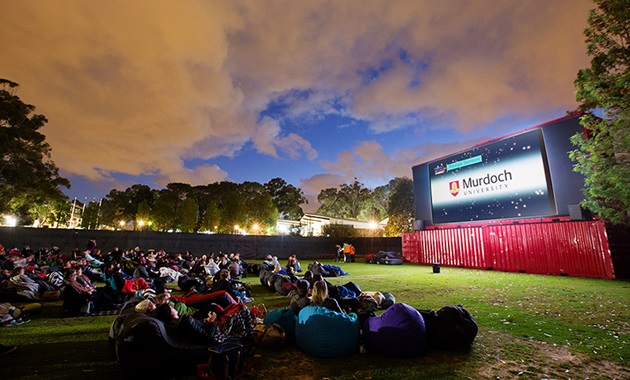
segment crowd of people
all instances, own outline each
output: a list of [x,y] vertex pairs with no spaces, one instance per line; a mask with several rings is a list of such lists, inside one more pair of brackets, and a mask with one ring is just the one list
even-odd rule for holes
[[272,273],[275,278],[274,283],[279,282],[283,286],[275,287],[277,294],[288,295],[290,299],[290,307],[297,316],[304,307],[311,305],[316,306],[322,306],[333,311],[341,313],[355,313],[362,320],[374,315],[374,311],[379,307],[379,302],[371,296],[364,294],[356,283],[350,282],[343,285],[335,285],[327,281],[324,277],[334,277],[348,275],[337,266],[325,265],[317,261],[308,264],[308,268],[301,277],[296,274],[303,271],[295,255],[289,256],[286,266],[282,268],[277,258],[268,254],[261,267],[261,282],[266,282],[265,277]]
[[[232,338],[250,339],[255,321],[245,304],[253,301],[249,287],[239,279],[246,274],[245,264],[238,253],[195,256],[190,252],[180,253],[168,253],[164,251],[144,250],[139,247],[122,251],[118,246],[107,252],[103,252],[93,237],[83,250],[75,249],[69,254],[65,254],[57,247],[32,250],[29,246],[8,248],[0,245],[0,302],[5,302],[8,318],[14,316],[7,311],[17,309],[10,304],[62,299],[65,316],[116,314],[126,302],[135,297],[143,297],[144,301],[136,306],[136,310],[152,316],[172,327],[183,336],[195,341],[213,345]],[[168,285],[176,282],[179,288],[187,294],[211,294],[215,296],[206,304],[189,307],[183,302],[171,299]],[[2,346],[2,354],[12,351],[13,346]]]
[[[91,238],[84,250],[75,249],[67,256],[58,247],[44,248],[34,251],[28,246],[6,249],[0,245],[0,300],[35,301],[63,298],[64,315],[70,316],[108,313],[115,314],[130,298],[141,296],[144,300],[135,306],[135,311],[149,315],[161,321],[191,341],[211,345],[230,339],[251,340],[256,317],[262,317],[257,306],[253,314],[246,305],[254,300],[249,287],[241,278],[246,275],[248,267],[238,253],[226,254],[222,253],[196,256],[190,252],[176,253],[135,248],[121,251],[118,247],[104,253]],[[286,277],[292,286],[289,303],[296,316],[301,309],[309,305],[320,305],[342,313],[357,311],[356,305],[346,302],[342,304],[328,293],[331,286],[338,297],[339,291],[322,278],[322,274],[307,270],[302,277],[302,268],[296,255],[289,255],[286,265],[281,265],[277,257],[268,255],[259,268]],[[167,284],[177,283],[184,296],[172,297]],[[184,301],[188,296],[204,300],[192,307]]]
[[[138,247],[124,251],[116,247],[105,253],[99,249],[95,239],[90,239],[85,250],[74,249],[70,255],[63,254],[58,247],[44,248],[34,251],[29,247],[6,249],[0,245],[0,299],[37,301],[61,297],[60,290],[64,289],[64,301],[68,301],[73,310],[84,309],[77,304],[91,301],[96,311],[118,306],[136,292],[151,288],[161,293],[166,283],[177,282],[183,291],[193,290],[200,292],[223,290],[227,291],[236,299],[249,303],[253,300],[247,289],[237,282],[245,273],[244,264],[238,253],[195,256],[190,252],[180,253],[168,253],[163,250],[158,251],[152,250],[145,251]],[[101,281],[106,286],[97,288],[94,284]]]

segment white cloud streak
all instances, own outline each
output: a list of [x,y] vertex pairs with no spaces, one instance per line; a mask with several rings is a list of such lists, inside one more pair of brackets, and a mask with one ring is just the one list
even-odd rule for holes
[[[0,44],[3,48],[3,76],[22,85],[19,95],[50,120],[44,132],[53,149],[53,158],[64,173],[83,176],[92,181],[111,181],[118,172],[131,176],[152,174],[160,185],[170,182],[208,183],[228,179],[230,174],[214,164],[202,163],[190,169],[183,163],[235,156],[250,142],[257,152],[274,157],[314,160],[319,156],[314,144],[298,133],[283,131],[279,121],[260,117],[260,113],[279,96],[295,89],[309,91],[310,97],[293,101],[286,111],[287,117],[339,112],[366,122],[370,130],[379,134],[396,129],[422,126],[429,129],[451,128],[467,133],[507,115],[531,115],[575,108],[572,84],[577,71],[588,64],[582,35],[588,10],[593,6],[589,0],[471,1],[212,1],[168,1],[46,2],[25,0],[4,3],[0,19]],[[410,174],[410,166],[420,162],[428,150],[446,148],[422,146],[388,156],[374,136],[339,154],[335,161],[322,160],[322,172],[302,180],[302,187],[313,193],[333,182],[353,178],[372,180]],[[331,99],[342,99],[347,108],[340,111],[331,107]],[[365,74],[380,69],[378,76]]]

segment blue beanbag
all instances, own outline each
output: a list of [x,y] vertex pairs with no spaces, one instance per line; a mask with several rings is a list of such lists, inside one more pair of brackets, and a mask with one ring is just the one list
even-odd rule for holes
[[427,345],[427,335],[424,320],[419,311],[403,303],[396,303],[390,307],[380,316],[367,319],[363,324],[363,336],[365,345],[367,352],[376,355],[388,357],[413,357],[421,355],[426,351]]
[[288,307],[283,308],[279,308],[270,310],[265,316],[263,321],[265,325],[269,325],[275,323],[281,326],[284,330],[287,336],[291,341],[295,341],[295,332],[297,317],[292,309]]
[[356,315],[340,313],[333,311],[322,306],[307,306],[300,310],[295,331],[296,338],[296,342],[299,348],[307,354],[316,357],[328,357],[328,358],[345,356],[353,354],[358,351],[360,339],[360,326]]

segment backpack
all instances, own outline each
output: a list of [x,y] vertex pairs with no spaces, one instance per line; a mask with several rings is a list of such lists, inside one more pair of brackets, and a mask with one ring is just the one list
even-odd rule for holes
[[267,325],[263,324],[259,324],[254,327],[254,341],[255,345],[259,347],[272,348],[277,348],[282,347],[285,341],[286,335],[283,327],[276,323]]
[[285,339],[288,341],[295,341],[295,328],[297,317],[294,311],[289,307],[285,307],[283,308],[279,308],[273,309],[268,311],[264,317],[263,321],[265,325],[277,324],[282,327],[285,333]]
[[359,314],[368,313],[372,313],[378,309],[378,303],[375,299],[375,298],[370,295],[363,293],[358,297],[360,304],[358,312]]
[[437,349],[461,349],[468,348],[472,343],[477,335],[478,329],[476,322],[470,313],[461,305],[451,305],[444,307],[436,312],[432,310],[428,311],[420,311],[424,319],[428,338],[429,347]]

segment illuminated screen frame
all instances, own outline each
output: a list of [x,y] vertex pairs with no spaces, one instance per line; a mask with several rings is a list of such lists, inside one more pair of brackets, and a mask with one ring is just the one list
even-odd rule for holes
[[557,211],[542,129],[538,128],[469,149],[428,163],[431,207],[433,223],[438,224],[501,219],[513,219],[554,215]]

